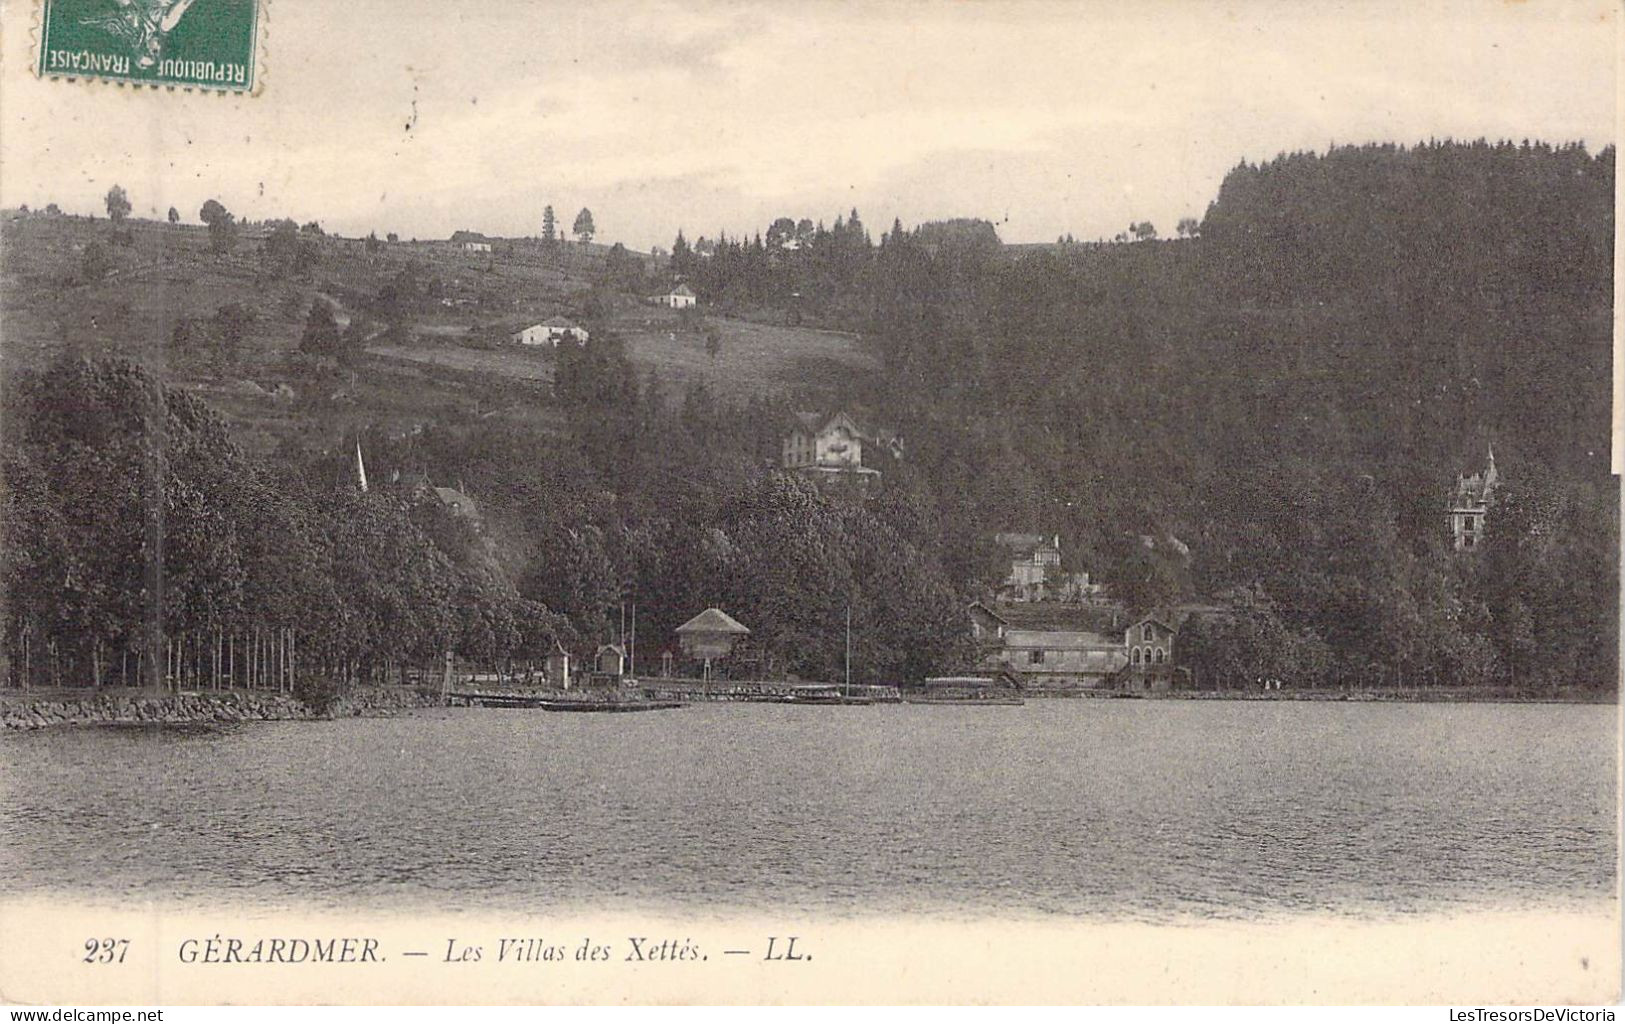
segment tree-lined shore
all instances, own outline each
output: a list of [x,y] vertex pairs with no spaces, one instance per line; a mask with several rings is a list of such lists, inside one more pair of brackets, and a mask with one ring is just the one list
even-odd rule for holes
[[[637,372],[606,317],[583,347],[560,350],[551,394],[535,398],[565,424],[425,409],[421,430],[371,428],[284,440],[275,452],[247,455],[227,421],[148,361],[74,355],[3,381],[4,640],[12,683],[281,689],[399,679],[403,668],[440,666],[446,653],[488,666],[537,662],[558,642],[581,654],[622,637],[621,614],[635,605],[645,667],[696,609],[720,605],[751,626],[752,670],[831,679],[842,669],[846,610],[852,609],[855,679],[902,683],[966,666],[965,605],[990,593],[1005,570],[992,535],[1015,529],[1062,535],[1069,570],[1091,572],[1131,614],[1188,602],[1225,610],[1184,624],[1177,657],[1222,688],[1273,677],[1304,689],[1550,694],[1611,691],[1617,675],[1617,489],[1607,472],[1614,149],[1483,142],[1341,148],[1236,167],[1201,221],[1174,237],[1008,248],[985,221],[893,226],[875,241],[854,210],[828,228],[786,215],[761,237],[676,244],[666,273],[692,284],[707,311],[856,331],[881,368],[825,394],[730,395]],[[859,500],[777,467],[786,420],[814,400],[859,412],[904,442],[882,461],[883,485]],[[1452,551],[1443,514],[1457,473],[1477,471],[1492,444],[1503,480],[1481,550]],[[361,328],[349,348],[329,306],[319,306],[289,347],[369,373]],[[638,298],[630,285],[606,271],[591,293],[605,311]],[[444,484],[478,500],[479,518],[460,515],[415,480]],[[312,246],[305,274],[339,258]],[[359,487],[358,448],[374,477]]]

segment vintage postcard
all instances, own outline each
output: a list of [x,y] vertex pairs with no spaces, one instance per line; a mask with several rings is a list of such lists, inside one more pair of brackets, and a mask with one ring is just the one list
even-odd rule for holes
[[1616,1005],[1620,996],[1619,481],[1611,471],[1619,15],[1613,0],[1411,3],[1148,2],[505,3],[410,0],[4,0],[0,30],[0,1000],[10,1005],[915,1003]]

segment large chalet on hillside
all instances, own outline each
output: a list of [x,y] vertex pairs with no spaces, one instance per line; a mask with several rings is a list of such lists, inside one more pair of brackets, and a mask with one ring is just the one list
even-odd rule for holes
[[839,411],[827,416],[810,412],[796,413],[781,443],[781,463],[783,467],[817,479],[838,479],[866,485],[880,478],[879,470],[863,465],[863,443],[868,435],[849,414]]

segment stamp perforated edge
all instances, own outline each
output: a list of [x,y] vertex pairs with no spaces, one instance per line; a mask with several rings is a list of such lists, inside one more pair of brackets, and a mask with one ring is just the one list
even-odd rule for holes
[[264,91],[268,75],[267,46],[271,5],[270,0],[255,0],[255,19],[252,62],[254,69],[253,85],[247,89],[218,88],[200,84],[184,84],[134,81],[120,77],[89,74],[70,76],[44,73],[41,51],[45,8],[52,0],[35,0],[31,6],[30,43],[30,62],[36,78],[55,82],[82,83],[82,87],[93,88],[103,85],[129,89],[133,91],[176,92],[210,94],[218,96],[258,96]]

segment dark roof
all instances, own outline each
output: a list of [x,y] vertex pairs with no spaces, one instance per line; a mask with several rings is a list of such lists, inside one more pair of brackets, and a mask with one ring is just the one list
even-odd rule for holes
[[492,240],[480,233],[463,230],[456,230],[449,240],[453,242],[481,242],[488,243]]
[[810,435],[815,435],[830,427],[839,420],[845,420],[853,433],[863,440],[870,441],[875,437],[855,415],[843,409],[829,413],[810,411],[796,411],[790,419],[791,430],[801,430]]
[[969,607],[969,610],[974,611],[979,609],[984,613],[996,620],[1007,625],[1009,624],[1009,620],[983,602],[979,601],[973,601]]
[[1142,616],[1129,624],[1130,628],[1149,622],[1156,623],[1171,632],[1177,633],[1178,629],[1170,622],[1176,615],[1164,612]]
[[668,294],[691,297],[695,297],[695,293],[691,290],[687,284],[679,284],[671,290]]
[[713,607],[707,609],[677,628],[676,633],[703,632],[741,634],[750,634],[749,629],[719,609]]
[[1051,630],[1101,632],[1122,628],[1113,624],[1114,609],[1100,606],[1034,602],[1000,605],[997,611],[1012,628],[1027,630]]
[[477,507],[471,498],[456,488],[440,486],[432,488],[441,502],[445,505],[468,515],[477,515]]
[[1021,553],[1027,553],[1042,548],[1058,550],[1057,538],[1052,534],[1003,532],[995,534],[995,543]]
[[598,647],[595,653],[595,658],[602,655],[607,652],[612,652],[624,658],[626,654],[625,650],[618,644],[603,644]]

